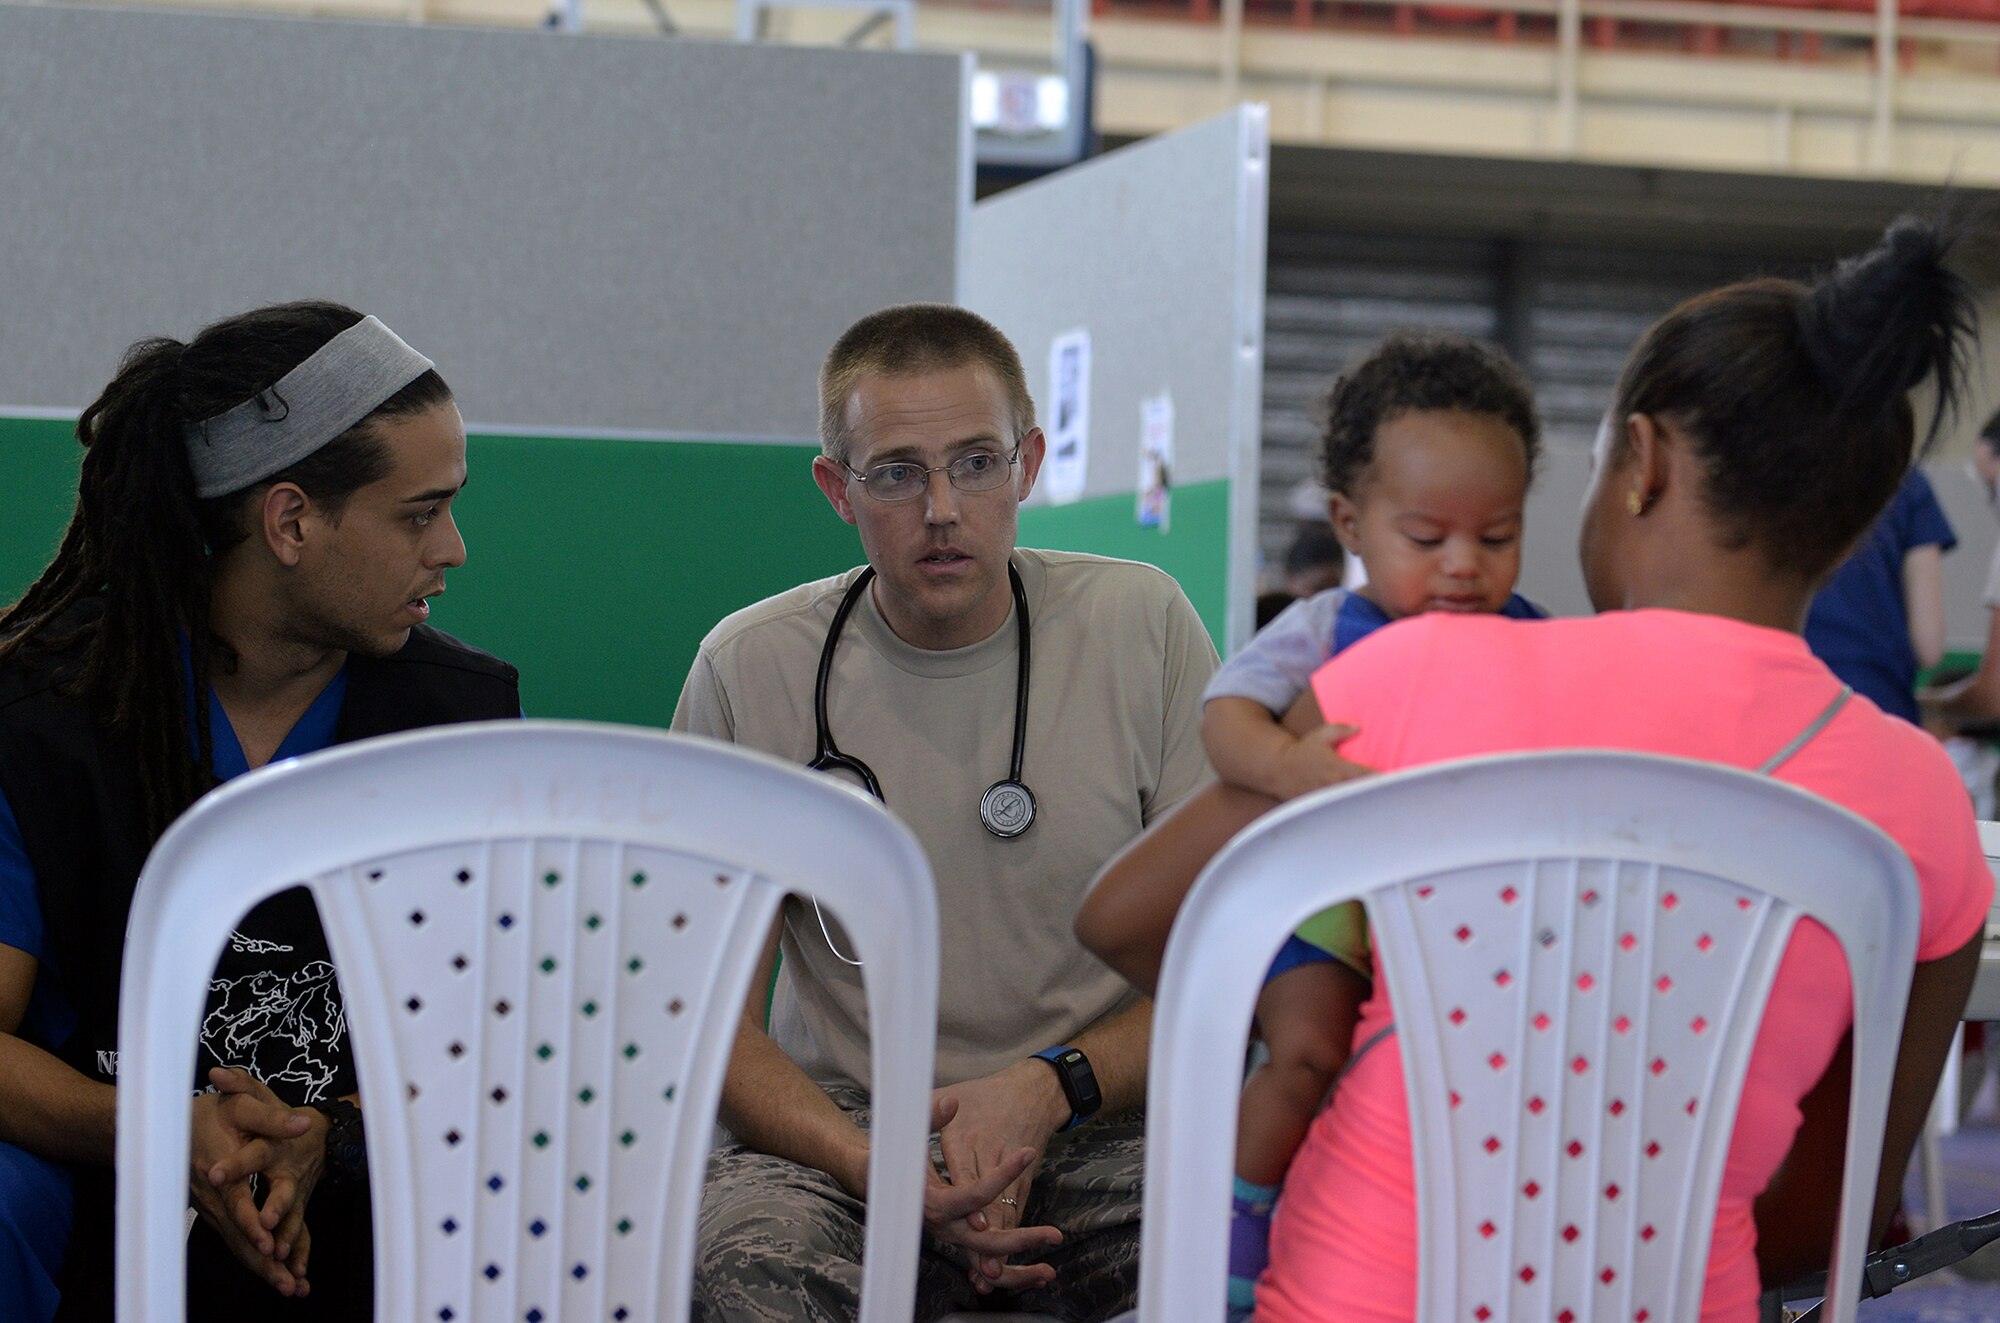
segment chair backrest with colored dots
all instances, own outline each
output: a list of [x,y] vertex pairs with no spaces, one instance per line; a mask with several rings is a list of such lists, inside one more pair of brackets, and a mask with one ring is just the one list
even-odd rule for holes
[[1288,804],[1235,838],[1195,884],[1173,929],[1155,1003],[1139,1318],[1157,1323],[1221,1298],[1238,1081],[1214,1068],[1218,1044],[1243,1038],[1270,956],[1301,922],[1338,901],[1364,899],[1395,1020],[1411,1124],[1418,1210],[1418,1323],[1537,1319],[1568,1323],[1684,1323],[1697,1317],[1723,1167],[1743,1080],[1777,964],[1801,915],[1826,925],[1846,953],[1855,1000],[1850,1122],[1829,1318],[1852,1318],[1919,915],[1918,889],[1907,856],[1875,827],[1814,795],[1737,769],[1636,753],[1547,752],[1468,760],[1359,781]]
[[752,978],[786,893],[818,896],[860,953],[875,1045],[870,1210],[863,1293],[865,1318],[905,1322],[912,1304],[932,1071],[937,979],[937,902],[921,847],[876,802],[825,777],[713,741],[608,726],[504,721],[362,742],[245,776],[202,802],[161,838],[136,896],[120,1029],[124,1097],[178,1100],[119,1127],[120,1310],[150,1300],[149,1316],[178,1317],[188,1124],[184,1046],[193,1042],[214,955],[238,916],[260,897],[304,881],[317,901],[341,982],[362,1090],[375,1222],[378,1317],[419,1322],[686,1319],[695,1219],[724,1072]]

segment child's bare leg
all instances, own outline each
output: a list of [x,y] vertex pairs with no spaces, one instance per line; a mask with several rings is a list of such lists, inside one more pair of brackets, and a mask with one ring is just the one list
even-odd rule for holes
[[1269,981],[1260,996],[1256,1015],[1270,1060],[1250,1077],[1242,1093],[1236,1172],[1247,1181],[1264,1186],[1277,1186],[1348,1055],[1366,983],[1348,967],[1330,960],[1294,966]]
[[1360,1005],[1367,992],[1367,982],[1342,963],[1324,960],[1294,965],[1268,981],[1258,1001],[1258,1022],[1271,1057],[1247,1082],[1242,1095],[1237,1147],[1237,1182],[1232,1204],[1229,1291],[1230,1318],[1245,1316],[1254,1303],[1254,1284],[1266,1261],[1270,1217],[1283,1176],[1348,1055]]

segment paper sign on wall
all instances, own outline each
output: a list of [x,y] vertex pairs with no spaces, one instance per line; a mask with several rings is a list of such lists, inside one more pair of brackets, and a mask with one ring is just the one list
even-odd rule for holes
[[1046,466],[1046,488],[1052,503],[1061,504],[1075,501],[1083,495],[1087,478],[1090,357],[1090,337],[1088,331],[1080,328],[1055,336],[1050,349],[1051,398],[1047,413],[1048,454]]
[[1170,528],[1174,427],[1174,407],[1170,393],[1164,391],[1141,402],[1141,434],[1138,462],[1136,521],[1141,527],[1155,527],[1165,534]]

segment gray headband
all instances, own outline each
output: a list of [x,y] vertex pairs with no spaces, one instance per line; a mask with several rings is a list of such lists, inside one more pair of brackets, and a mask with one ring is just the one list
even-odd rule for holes
[[339,334],[270,387],[222,413],[190,426],[184,437],[198,496],[205,499],[241,490],[304,459],[347,431],[434,365],[370,315]]

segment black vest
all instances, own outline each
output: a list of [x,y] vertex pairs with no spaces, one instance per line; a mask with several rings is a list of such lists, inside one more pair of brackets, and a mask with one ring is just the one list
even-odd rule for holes
[[[14,812],[37,881],[45,925],[45,947],[60,990],[78,1017],[77,1029],[57,1052],[62,1058],[92,1079],[114,1083],[119,982],[124,934],[137,877],[150,849],[136,758],[123,737],[57,691],[76,658],[59,656],[46,663],[0,668],[0,788]],[[335,744],[439,724],[519,716],[518,674],[512,666],[429,627],[417,627],[401,650],[386,659],[349,655],[345,696],[336,726]],[[308,894],[301,889],[273,898],[245,917],[247,931],[262,915],[325,949]],[[280,1094],[295,1103],[306,1100],[273,1080]],[[332,1095],[352,1090],[342,1061],[343,1080]]]

